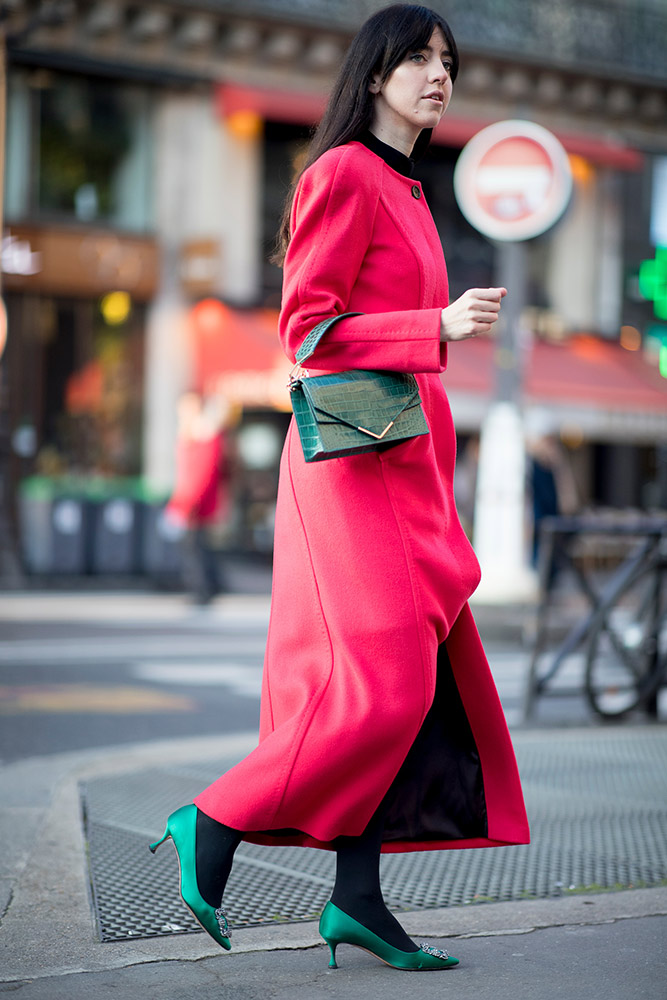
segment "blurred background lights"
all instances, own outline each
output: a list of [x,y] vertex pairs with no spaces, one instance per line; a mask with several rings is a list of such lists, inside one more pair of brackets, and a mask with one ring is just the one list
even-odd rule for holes
[[256,138],[261,134],[263,127],[263,122],[261,116],[255,111],[248,109],[233,112],[227,119],[227,127],[234,136],[241,139],[252,139]]
[[627,325],[621,326],[620,335],[620,345],[625,349],[631,351],[636,351],[640,349],[642,341],[641,333],[637,328]]
[[129,294],[124,291],[115,291],[105,295],[102,299],[100,305],[100,311],[105,321],[108,325],[115,326],[123,324],[127,319],[131,310],[131,299]]
[[641,294],[645,299],[653,301],[655,315],[661,319],[667,319],[667,247],[656,247],[655,259],[642,261],[639,271],[639,286]]
[[191,318],[197,329],[206,334],[218,334],[228,315],[228,309],[223,303],[216,299],[210,298],[202,300],[192,307],[191,314]]
[[584,435],[582,427],[577,424],[566,424],[561,429],[560,434],[561,440],[566,447],[572,450],[579,448],[584,444]]
[[647,353],[655,357],[657,354],[659,372],[665,378],[667,378],[667,326],[662,324],[654,324],[646,331],[644,340]]
[[237,437],[237,445],[239,453],[247,467],[256,470],[270,469],[278,459],[282,446],[282,438],[274,425],[266,423],[253,423],[242,428]]
[[4,299],[0,298],[0,358],[2,357],[7,341],[7,313]]
[[593,180],[595,173],[593,166],[588,160],[581,156],[576,154],[569,154],[568,158],[573,179],[575,183],[582,185],[588,184]]

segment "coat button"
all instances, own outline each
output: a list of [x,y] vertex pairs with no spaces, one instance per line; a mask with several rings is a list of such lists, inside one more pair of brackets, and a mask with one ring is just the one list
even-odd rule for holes
[[411,189],[412,196],[416,199],[420,199],[421,197],[421,191],[418,185],[413,185]]

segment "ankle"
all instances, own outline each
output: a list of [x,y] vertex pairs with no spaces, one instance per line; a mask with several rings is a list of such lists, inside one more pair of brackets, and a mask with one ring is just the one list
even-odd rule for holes
[[198,809],[196,831],[196,872],[198,888],[203,899],[210,905],[216,907],[220,905],[232,866],[234,853],[242,837],[241,833],[214,820]]
[[338,908],[352,916],[357,912],[377,912],[385,910],[386,906],[380,889],[354,890],[337,888],[335,885],[331,895],[331,900]]

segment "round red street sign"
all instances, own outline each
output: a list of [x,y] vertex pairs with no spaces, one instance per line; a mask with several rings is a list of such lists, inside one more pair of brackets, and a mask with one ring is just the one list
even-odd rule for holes
[[469,141],[460,154],[454,173],[454,189],[460,209],[469,222],[485,236],[502,241],[521,241],[540,235],[552,226],[562,214],[569,201],[572,188],[572,177],[567,155],[557,137],[538,124],[521,120],[507,120],[484,128]]

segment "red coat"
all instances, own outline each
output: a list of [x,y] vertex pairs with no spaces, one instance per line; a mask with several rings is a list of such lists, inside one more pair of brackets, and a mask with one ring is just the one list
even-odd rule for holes
[[187,526],[199,526],[215,521],[220,515],[222,504],[222,462],[223,458],[222,441],[220,434],[203,439],[184,437],[179,437],[177,444],[176,459],[176,471],[174,491],[166,509],[167,513],[174,521]]
[[[282,459],[276,522],[273,601],[265,664],[259,747],[201,794],[195,802],[205,812],[260,843],[298,843],[321,847],[338,835],[359,835],[396,777],[434,698],[438,647],[444,640],[474,747],[468,758],[479,769],[483,822],[473,833],[410,835],[383,845],[386,851],[526,843],[528,830],[516,764],[503,714],[467,601],[479,582],[479,566],[458,519],[453,496],[455,433],[447,397],[439,376],[446,369],[447,349],[439,342],[441,309],[449,303],[446,269],[439,238],[419,184],[390,168],[381,158],[356,141],[326,152],[301,178],[294,204],[291,242],[285,263],[280,337],[290,359],[316,322],[339,311],[362,311],[365,315],[340,321],[327,333],[309,364],[311,371],[371,368],[416,373],[431,433],[385,451],[306,465],[294,423],[289,430]],[[429,755],[429,769],[442,768],[442,788],[451,783],[451,760],[437,752]],[[273,838],[258,831],[301,831]]]

